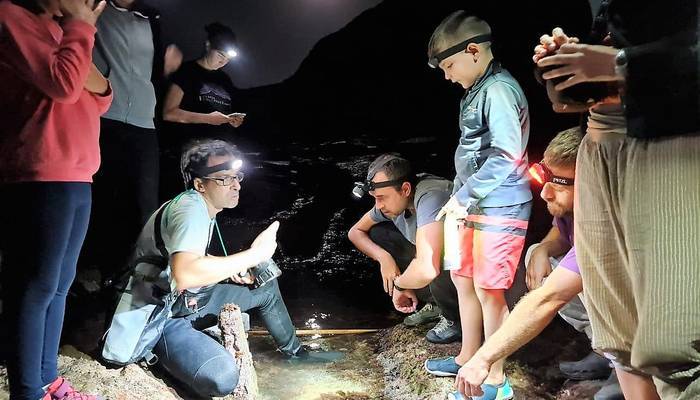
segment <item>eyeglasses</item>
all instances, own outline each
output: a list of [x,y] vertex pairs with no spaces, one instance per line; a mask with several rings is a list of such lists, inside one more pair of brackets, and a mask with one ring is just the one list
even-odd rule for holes
[[482,35],[478,35],[465,40],[435,55],[429,59],[428,64],[431,68],[437,68],[442,61],[447,58],[466,49],[469,43],[473,43],[477,44],[489,41],[491,41],[491,34],[484,34]]
[[217,185],[222,186],[231,186],[234,182],[235,179],[240,183],[243,181],[245,176],[243,172],[238,172],[237,174],[218,177],[202,177],[201,179],[211,180],[216,182]]
[[532,164],[528,170],[528,172],[533,179],[541,185],[543,185],[548,182],[569,186],[574,185],[574,178],[567,178],[553,175],[552,171],[542,162]]

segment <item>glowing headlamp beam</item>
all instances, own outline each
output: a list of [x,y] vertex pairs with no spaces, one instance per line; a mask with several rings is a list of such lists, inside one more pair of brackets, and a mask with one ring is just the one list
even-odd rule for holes
[[529,173],[535,181],[542,185],[546,182],[543,176],[541,176],[539,172],[535,166],[533,164],[528,170]]

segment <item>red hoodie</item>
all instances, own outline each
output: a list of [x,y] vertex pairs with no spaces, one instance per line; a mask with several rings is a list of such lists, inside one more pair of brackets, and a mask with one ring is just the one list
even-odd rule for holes
[[39,181],[90,182],[100,163],[99,138],[99,118],[109,107],[112,98],[111,89],[104,95],[96,95],[84,89],[91,63],[91,56],[96,28],[82,21],[68,20],[60,25],[52,19],[36,15],[8,0],[0,0],[0,183]]

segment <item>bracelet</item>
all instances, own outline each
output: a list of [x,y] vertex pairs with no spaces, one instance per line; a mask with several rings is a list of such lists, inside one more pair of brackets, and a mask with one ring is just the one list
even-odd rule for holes
[[393,286],[395,290],[402,291],[407,290],[401,287],[396,284],[396,280],[398,279],[398,276],[394,278],[393,282]]

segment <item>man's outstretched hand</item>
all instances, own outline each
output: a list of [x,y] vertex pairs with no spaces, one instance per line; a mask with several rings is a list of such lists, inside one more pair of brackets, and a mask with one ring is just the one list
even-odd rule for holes
[[257,263],[270,259],[274,255],[277,245],[276,236],[279,226],[279,221],[274,221],[271,225],[258,235],[251,245],[250,249],[254,251],[258,260]]

